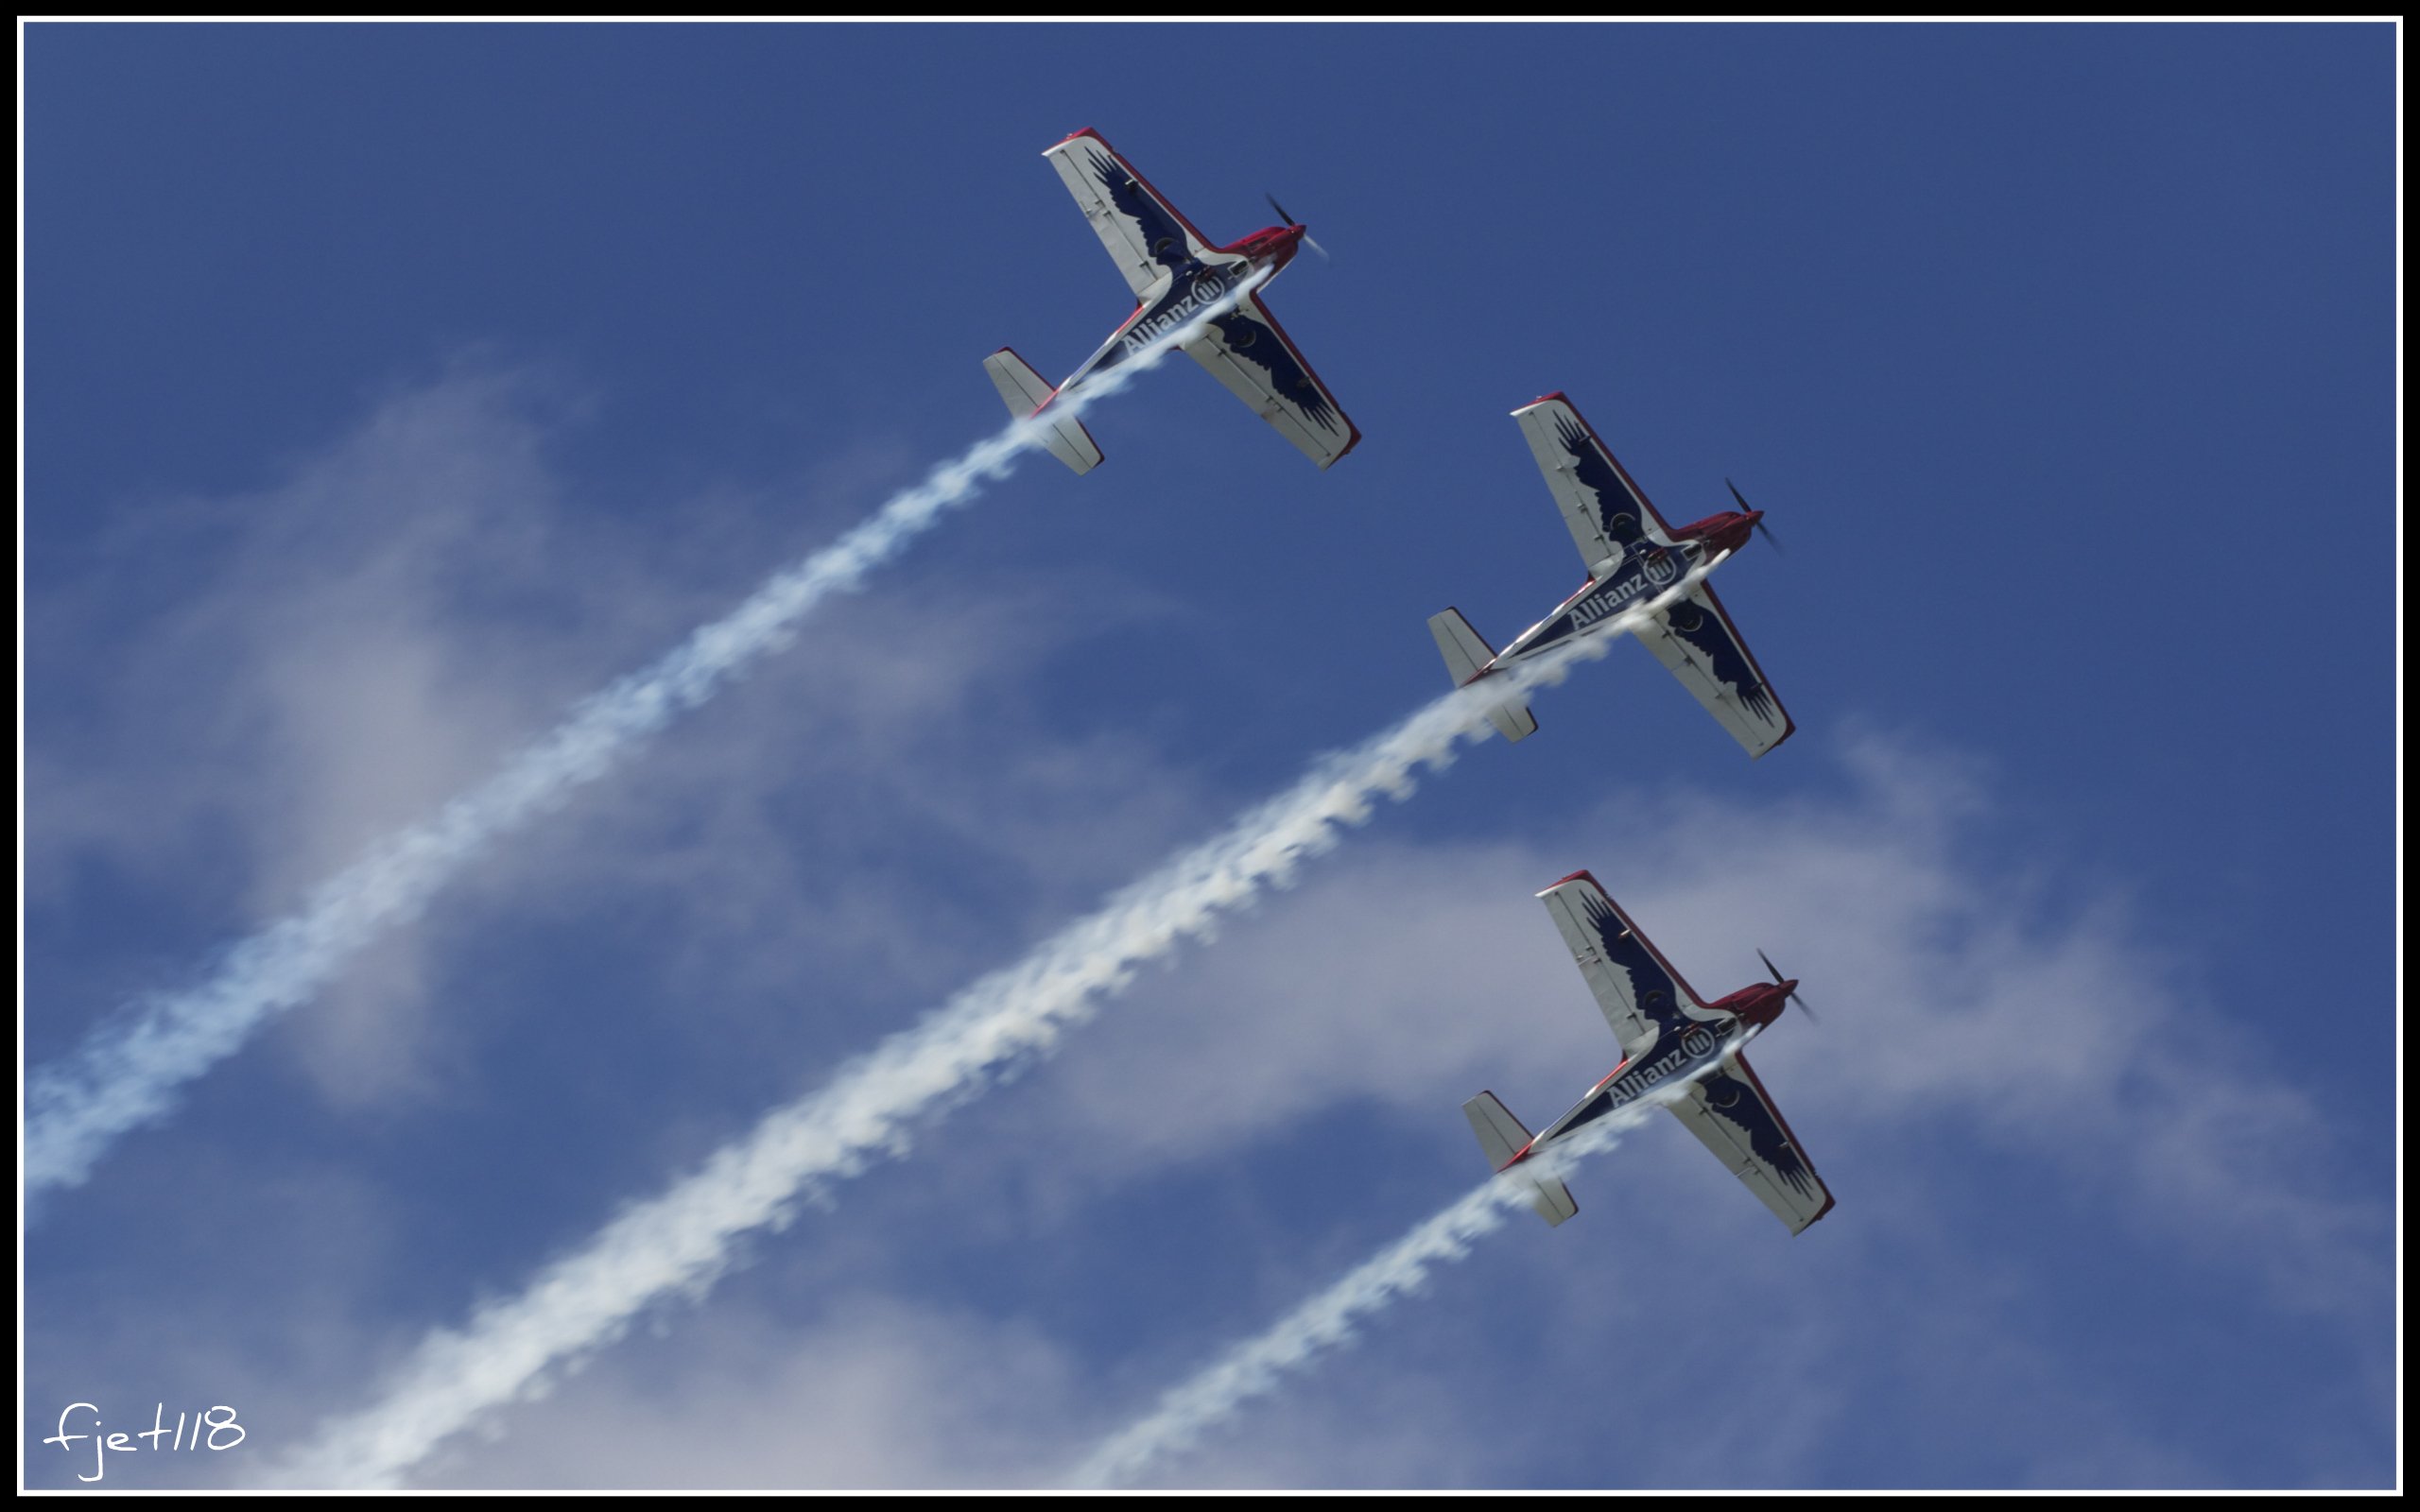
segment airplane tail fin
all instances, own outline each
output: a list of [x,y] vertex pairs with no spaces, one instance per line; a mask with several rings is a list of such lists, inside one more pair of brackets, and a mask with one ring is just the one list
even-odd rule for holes
[[[1492,1168],[1501,1171],[1530,1144],[1530,1134],[1491,1091],[1483,1091],[1462,1105],[1466,1116]],[[1577,1207],[1565,1184],[1558,1179],[1528,1179],[1535,1194],[1531,1208],[1552,1228],[1576,1214]]]
[[[1484,668],[1495,659],[1495,650],[1470,625],[1456,608],[1450,608],[1429,618],[1428,625],[1456,686],[1465,686],[1481,676]],[[1488,713],[1492,724],[1510,742],[1516,742],[1536,731],[1537,724],[1525,699],[1513,698],[1496,706]]]
[[[1038,415],[1056,396],[1056,389],[1011,350],[1004,347],[984,359],[984,366],[1012,417],[1020,420]],[[1051,454],[1080,476],[1101,462],[1104,455],[1080,422],[1071,417],[1044,420],[1043,443]]]

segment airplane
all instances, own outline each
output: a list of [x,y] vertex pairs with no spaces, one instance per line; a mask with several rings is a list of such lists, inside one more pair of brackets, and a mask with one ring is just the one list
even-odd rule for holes
[[[1137,298],[1136,310],[1076,372],[1055,387],[1006,346],[983,361],[1011,414],[1020,419],[1039,414],[1084,380],[1131,357],[1159,335],[1220,300],[1256,272],[1271,278],[1292,261],[1308,232],[1270,197],[1285,225],[1268,227],[1224,246],[1211,244],[1102,137],[1085,128],[1045,151]],[[1215,318],[1184,350],[1323,470],[1355,448],[1361,437],[1253,290],[1230,312]],[[1044,445],[1080,476],[1102,461],[1102,454],[1080,421],[1063,416],[1046,430]]]
[[[1659,594],[1697,563],[1744,547],[1751,530],[1772,534],[1734,486],[1738,510],[1726,510],[1677,528],[1668,525],[1566,398],[1557,391],[1513,412],[1587,566],[1588,579],[1578,592],[1497,654],[1453,607],[1427,622],[1456,686],[1463,686],[1570,639],[1617,612]],[[1786,740],[1795,728],[1707,580],[1701,579],[1637,634],[1753,757],[1759,757]],[[1490,711],[1490,720],[1508,741],[1520,741],[1538,728],[1525,699],[1513,698]]]
[[[1500,1172],[1677,1077],[1699,1074],[1668,1107],[1701,1143],[1716,1155],[1796,1234],[1831,1211],[1834,1199],[1741,1053],[1746,1041],[1773,1022],[1797,994],[1798,981],[1785,978],[1759,951],[1773,982],[1754,984],[1709,1004],[1703,1001],[1584,869],[1540,892],[1622,1047],[1623,1061],[1542,1134],[1533,1137],[1490,1091],[1465,1102],[1462,1108],[1490,1163]],[[1534,1209],[1551,1228],[1575,1215],[1578,1207],[1560,1178],[1531,1177]]]

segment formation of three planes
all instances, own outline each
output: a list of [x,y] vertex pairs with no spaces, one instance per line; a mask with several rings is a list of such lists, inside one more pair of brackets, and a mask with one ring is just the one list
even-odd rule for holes
[[[1540,893],[1619,1043],[1623,1060],[1544,1133],[1534,1136],[1489,1091],[1463,1106],[1490,1164],[1531,1183],[1535,1211],[1555,1226],[1578,1211],[1560,1177],[1512,1171],[1541,1150],[1678,1079],[1684,1088],[1665,1105],[1795,1233],[1830,1211],[1834,1200],[1741,1052],[1796,996],[1797,984],[1764,960],[1772,977],[1709,1003],[1699,996],[1585,870]],[[1011,415],[1040,421],[1045,448],[1080,475],[1100,463],[1103,455],[1078,418],[1052,405],[1080,386],[1225,301],[1233,307],[1209,317],[1183,349],[1323,470],[1354,449],[1361,436],[1262,301],[1258,290],[1309,244],[1307,230],[1270,200],[1284,221],[1225,245],[1212,244],[1096,131],[1085,129],[1045,152],[1132,289],[1136,309],[1076,372],[1054,387],[1006,347],[984,362]],[[1456,685],[1467,685],[1609,625],[1626,609],[1640,639],[1753,757],[1787,740],[1794,727],[1713,590],[1702,576],[1673,593],[1683,576],[1723,560],[1765,526],[1734,488],[1737,507],[1676,528],[1668,524],[1576,409],[1558,392],[1513,412],[1587,567],[1587,583],[1499,653],[1450,607],[1428,623]],[[1493,707],[1488,718],[1509,741],[1521,741],[1538,726],[1517,694]]]

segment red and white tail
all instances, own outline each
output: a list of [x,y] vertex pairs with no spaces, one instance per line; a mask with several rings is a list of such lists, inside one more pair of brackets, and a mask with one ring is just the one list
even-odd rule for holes
[[[1039,414],[1056,395],[1056,389],[1011,350],[1005,347],[984,359],[984,366],[1012,417],[1022,420]],[[1104,455],[1080,422],[1071,417],[1045,419],[1043,441],[1048,452],[1080,476],[1101,462]]]
[[[1429,618],[1428,625],[1456,687],[1464,686],[1479,678],[1496,655],[1493,647],[1475,630],[1458,610],[1451,607]],[[1537,724],[1525,699],[1512,698],[1489,710],[1490,722],[1510,742],[1516,742],[1536,731]]]
[[[1491,1091],[1484,1091],[1463,1104],[1464,1112],[1492,1168],[1501,1172],[1532,1143],[1530,1133]],[[1565,1184],[1559,1179],[1526,1178],[1535,1193],[1532,1208],[1552,1228],[1576,1214],[1577,1207]]]

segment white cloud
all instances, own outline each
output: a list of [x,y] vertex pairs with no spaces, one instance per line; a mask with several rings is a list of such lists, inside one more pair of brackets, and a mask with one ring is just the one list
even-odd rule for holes
[[[1050,422],[1020,418],[936,465],[827,544],[774,572],[736,605],[683,633],[673,647],[579,702],[560,722],[425,817],[381,836],[309,893],[302,907],[230,944],[194,988],[147,996],[97,1025],[73,1052],[43,1065],[28,1082],[26,1174],[30,1191],[80,1184],[106,1148],[130,1128],[160,1121],[185,1082],[207,1072],[273,1018],[314,996],[359,950],[412,919],[487,852],[596,779],[621,768],[638,747],[796,639],[800,621],[827,597],[854,590],[912,542],[1009,474],[1048,431],[1134,381],[1251,291],[1257,281],[1247,281],[1058,400]],[[340,724],[349,744],[364,727],[373,742],[394,730],[392,720],[362,721],[357,706]],[[356,449],[338,448],[334,466],[339,490],[356,493],[367,485],[344,467]],[[370,426],[368,450],[377,455],[395,422],[391,407]],[[349,605],[327,620],[345,627]]]
[[1030,1327],[946,1307],[921,1307],[881,1294],[833,1296],[822,1317],[803,1327],[736,1309],[679,1319],[698,1338],[674,1349],[644,1336],[556,1389],[543,1410],[544,1427],[488,1442],[458,1442],[421,1481],[431,1486],[920,1487],[977,1486],[1025,1480],[1041,1472],[1037,1450],[1057,1439],[1053,1416],[1075,1396],[1076,1366],[1063,1351]]
[[1826,1125],[1874,1138],[1914,1138],[1927,1125],[2058,1160],[2064,1177],[2108,1189],[2139,1217],[2197,1232],[2214,1258],[2235,1248],[2289,1297],[2311,1297],[2306,1263],[2377,1215],[2301,1174],[2325,1160],[2329,1134],[2306,1094],[2268,1074],[2218,1010],[2185,994],[2169,959],[2105,888],[2028,875],[2025,860],[1994,866],[1968,856],[1965,827],[1979,801],[1964,776],[1881,742],[1850,750],[1858,791],[1841,803],[1612,799],[1570,827],[1564,850],[1512,843],[1438,847],[1365,839],[1177,970],[1070,1055],[1027,1136],[1044,1147],[1084,1150],[1091,1179],[1270,1139],[1317,1108],[1356,1099],[1448,1122],[1461,1096],[1492,1084],[1535,1126],[1619,1058],[1533,892],[1573,869],[1591,868],[1707,998],[1763,978],[1758,947],[1802,982],[1822,1023],[1793,1014],[1752,1054],[1822,1166]]
[[[1685,1139],[1644,1140],[1579,1179],[1582,1239],[1533,1260],[1526,1232],[1478,1255],[1472,1284],[1517,1271],[1561,1314],[1620,1282],[1586,1337],[1637,1327],[1637,1271],[1672,1251],[1638,1229],[1638,1213],[1683,1214],[1741,1289],[1918,1246],[1943,1270],[1923,1326],[1954,1324],[1956,1296],[2015,1263],[1941,1227],[1938,1148],[1980,1149],[2056,1173],[2088,1220],[2197,1274],[2257,1278],[2261,1307],[2322,1308],[2334,1328],[2376,1319],[2383,1212],[2325,1178],[2333,1138],[2302,1083],[2281,1079],[2131,916],[2121,885],[2068,876],[2052,851],[1973,843],[1993,823],[1988,772],[1870,740],[1846,796],[1734,801],[1698,790],[1616,789],[1547,835],[1438,844],[1392,814],[1284,893],[1147,978],[1068,1054],[917,1154],[913,1179],[950,1210],[948,1237],[1019,1232],[1100,1245],[1095,1205],[1173,1174],[1239,1160],[1261,1171],[1319,1158],[1302,1133],[1315,1120],[1367,1119],[1452,1193],[1479,1167],[1455,1105],[1491,1085],[1535,1125],[1613,1063],[1611,1040],[1531,891],[1588,866],[1709,995],[1754,978],[1756,945],[1803,980],[1824,1023],[1787,1019],[1754,1057],[1843,1202],[1809,1240],[1792,1244]],[[1046,664],[1094,616],[1158,613],[1135,590],[1064,570],[973,584],[944,603],[873,595],[720,703],[704,730],[649,751],[642,782],[609,784],[470,882],[458,908],[393,939],[284,1042],[329,1103],[429,1090],[486,1029],[440,994],[469,939],[541,920],[631,918],[664,947],[667,1017],[696,1025],[700,1075],[806,1084],[853,1011],[928,1002],[1091,903],[1094,892],[1215,822],[1223,802],[1141,738],[1062,739],[1033,704]],[[529,458],[546,421],[527,417],[488,436],[461,420],[470,454],[381,535],[294,547],[279,533],[337,496],[320,484],[249,501],[266,535],[164,637],[148,634],[106,693],[112,714],[38,752],[28,882],[55,904],[94,858],[165,880],[188,863],[258,906],[510,747],[568,698],[748,579],[745,524],[667,573],[646,540],[581,520]],[[737,1483],[1012,1484],[1059,1472],[1086,1444],[1071,1428],[1017,1430],[1028,1375],[1055,1416],[1106,1432],[1125,1406],[1004,1289],[957,1313],[886,1289],[879,1265],[898,1239],[812,1217],[761,1246],[770,1267],[810,1251],[853,1258],[832,1309],[888,1316],[881,1328],[813,1324],[831,1368],[786,1373],[752,1358],[720,1299],[665,1314],[669,1339],[625,1343],[549,1400],[496,1413],[502,1444],[466,1449],[456,1474],[535,1483],[684,1482],[679,1463],[612,1454],[648,1409],[626,1358],[676,1366],[683,1437],[715,1442],[715,1406],[759,1424],[720,1377],[809,1407],[856,1375],[876,1403],[928,1392],[955,1430],[859,1428],[828,1453],[849,1475],[820,1482],[738,1433],[718,1441]],[[1537,1433],[1425,1375],[1375,1368],[1397,1340],[1384,1334],[1173,1474],[1210,1484],[1467,1484],[1558,1464],[1547,1441],[1512,1462],[1474,1436]],[[1879,1368],[2098,1405],[2046,1414],[2065,1444],[2041,1477],[2196,1478],[2050,1346],[2018,1349],[1976,1322],[1939,1359],[1908,1343]],[[1151,1320],[1115,1379],[1148,1393],[1390,1235],[1382,1217],[1341,1202],[1335,1231],[1270,1226],[1247,1237],[1268,1312]],[[1814,1321],[1772,1346],[1790,1398],[1707,1479],[1789,1484],[1841,1424],[1821,1385],[1855,1335]],[[287,1424],[291,1442],[431,1319],[385,1316],[373,1287],[332,1279],[318,1311],[330,1355]],[[640,1084],[632,1121],[664,1120],[656,1168],[610,1173],[641,1191],[729,1130],[732,1108],[682,1109],[682,1087]],[[110,754],[150,701],[201,758],[151,783]],[[913,1355],[952,1326],[982,1342],[939,1384]],[[588,1435],[571,1403],[619,1381],[622,1435]],[[1402,1323],[1488,1351],[1489,1336],[1444,1306]],[[367,609],[358,642],[310,634],[336,599]],[[497,527],[490,612],[456,601]],[[1692,1480],[1695,1462],[1640,1449],[1648,1479]],[[562,1005],[504,1002],[477,1011],[550,1022]],[[1442,801],[1482,802],[1474,773],[1442,779]],[[573,539],[583,586],[546,589]],[[240,663],[223,700],[199,674],[221,659]],[[210,1345],[239,1370],[245,1330],[232,1325]],[[498,1170],[489,1202],[542,1173]],[[232,832],[240,858],[202,861]]]
[[[1680,799],[1657,847],[1621,846],[1629,885],[1598,855],[1547,856],[1531,847],[1363,843],[1132,993],[1134,1001],[987,1124],[987,1139],[920,1141],[918,1181],[945,1191],[954,1227],[979,1235],[1009,1216],[995,1190],[1017,1171],[1024,1231],[1081,1230],[1088,1201],[1176,1166],[1297,1143],[1304,1121],[1358,1106],[1389,1122],[1445,1130],[1452,1183],[1478,1170],[1453,1107],[1480,1083],[1579,1091],[1615,1057],[1601,1021],[1530,892],[1581,863],[1592,865],[1709,997],[1756,976],[1753,945],[1766,942],[1830,1012],[1820,1030],[1794,1017],[1758,1048],[1768,1082],[1845,1200],[1822,1232],[1861,1228],[1842,1246],[1871,1255],[1879,1236],[1924,1229],[1923,1190],[1943,1177],[1911,1151],[1974,1142],[2052,1161],[2101,1207],[2197,1245],[2195,1264],[2287,1280],[2301,1248],[2359,1205],[2304,1191],[2278,1168],[2201,1160],[2189,1183],[2171,1180],[2177,1152],[2111,1137],[2144,1121],[2222,1121],[2238,1106],[2263,1107],[2266,1131],[2304,1142],[2280,1154],[2287,1167],[2325,1155],[2319,1126],[2290,1091],[2249,1086],[2223,1058],[2185,1061],[2192,1075],[2150,1082],[2110,1063],[2175,1054],[2183,1005],[2109,910],[2043,911],[1961,858],[1956,783],[1920,792],[1920,766],[1866,753],[1863,793],[1841,807],[1788,804],[1734,811]],[[1660,1152],[1671,1171],[1582,1173],[1582,1209],[1705,1214],[1746,1253],[1789,1254],[1766,1213],[1683,1140]],[[2237,1226],[2208,1228],[2220,1206],[2260,1213],[2268,1228],[2252,1246]],[[2373,1296],[2358,1268],[2338,1278],[2344,1304],[2358,1312]],[[2119,1451],[2106,1432],[2092,1440],[2131,1465],[2156,1462],[2152,1449]],[[1507,1092],[1540,1124],[1561,1108]],[[2038,1369],[2013,1356],[2002,1375]]]

